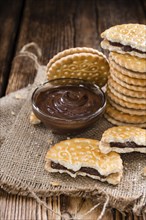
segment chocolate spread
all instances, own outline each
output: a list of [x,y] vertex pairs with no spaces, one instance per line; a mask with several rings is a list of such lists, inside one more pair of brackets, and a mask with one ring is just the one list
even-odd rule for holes
[[134,142],[127,142],[123,143],[117,142],[110,142],[110,146],[113,147],[126,148],[138,148],[136,147],[140,148],[144,148],[145,147],[146,149],[146,146],[142,145],[139,145]]
[[113,42],[109,41],[110,45],[114,46],[121,47],[122,50],[126,52],[129,52],[134,51],[142,54],[146,54],[146,52],[141,51],[137,49],[130,47],[132,46],[125,45],[119,44],[121,43]]
[[[88,174],[98,176],[103,178],[107,177],[102,175],[98,172],[98,171],[93,168],[85,167],[80,167],[82,168],[76,172],[78,172],[84,172]],[[58,170],[67,170],[72,173],[75,174],[73,173],[77,173],[74,171],[70,169],[67,169],[67,168],[63,166],[58,163],[56,163],[52,161],[51,162],[51,167]]]
[[40,111],[41,111],[47,115],[48,115],[59,118],[72,119],[80,119],[84,117],[87,117],[95,113],[102,105],[102,97],[100,97],[100,94],[97,94],[93,92],[93,91],[82,85],[82,86],[71,85],[69,86],[63,86],[50,89],[46,91],[42,91],[38,96],[37,99],[36,104]]

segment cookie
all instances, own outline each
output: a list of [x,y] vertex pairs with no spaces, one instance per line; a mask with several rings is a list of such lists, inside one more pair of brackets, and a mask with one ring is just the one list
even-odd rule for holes
[[50,68],[48,70],[47,74],[48,80],[50,80],[60,78],[77,78],[89,81],[93,83],[95,83],[101,87],[105,85],[107,81],[109,73],[109,66],[108,62],[106,58],[100,54],[95,54],[87,52],[83,52],[79,53],[76,53],[62,57],[51,64]]
[[116,109],[124,113],[127,113],[133,115],[146,115],[146,110],[137,109],[127,108],[120,105],[115,102],[108,97],[108,101],[111,105],[112,106]]
[[146,73],[135,72],[127,69],[123,67],[122,67],[110,58],[109,57],[110,65],[111,66],[118,71],[124,75],[128,76],[133,78],[142,79],[146,80]]
[[115,76],[122,81],[123,81],[128,84],[131,85],[145,87],[146,90],[146,80],[144,79],[139,79],[127,76],[123,74],[117,70],[111,65],[113,64],[110,64],[110,71],[111,75],[114,75]]
[[29,119],[31,124],[36,125],[36,124],[40,124],[41,122],[32,111],[30,114],[30,119]]
[[75,48],[70,48],[60,52],[57,54],[51,59],[50,60],[48,64],[47,65],[47,71],[48,73],[49,69],[53,63],[54,63],[61,58],[65,57],[72,54],[87,53],[96,54],[102,57],[104,56],[106,60],[106,57],[102,54],[104,53],[102,53],[97,50],[92,48],[82,47],[77,47]]
[[137,91],[141,91],[146,92],[146,87],[142,86],[132,85],[128,84],[115,76],[116,75],[111,74],[110,77],[120,85],[124,87],[125,88],[129,89],[130,90]]
[[132,124],[130,123],[126,123],[119,121],[114,118],[113,119],[110,115],[106,114],[104,116],[111,124],[119,126],[126,126],[124,125],[129,126],[134,126],[142,128],[146,128],[146,123],[135,123],[137,124],[133,123]]
[[[135,51],[129,51],[131,52],[127,51],[126,52],[121,48],[124,46],[120,45],[122,47],[118,47],[117,44],[115,43],[110,42],[106,40],[103,40],[101,43],[101,47],[106,50],[110,50],[108,51],[112,52],[110,51],[115,52],[125,55],[126,54],[132,55],[130,56],[135,56],[141,58],[146,58],[146,54],[145,53],[143,54],[139,53]],[[112,45],[110,44],[115,44],[113,45]],[[115,45],[116,45],[117,46],[113,46]]]
[[114,119],[119,121],[122,122],[132,124],[132,123],[137,124],[146,123],[146,115],[142,116],[144,115],[140,116],[142,115],[133,115],[126,113],[124,113],[116,109],[112,106],[110,105],[112,104],[108,103],[106,109],[106,113]]
[[145,106],[146,102],[146,99],[144,98],[138,98],[127,96],[121,93],[117,90],[117,88],[112,87],[114,86],[108,85],[108,87],[112,92],[112,93],[120,99],[121,99],[127,102],[138,104],[144,104]]
[[116,152],[121,153],[137,152],[146,153],[146,130],[141,128],[129,126],[120,126],[116,127],[113,127],[106,130],[103,134],[101,140],[99,144],[99,149],[100,147],[101,152],[106,154],[112,151]]
[[137,58],[139,57],[132,56],[128,54],[124,54],[124,55],[119,53],[113,52],[111,52],[109,56],[110,60],[113,60],[114,62],[122,67],[126,68],[125,69],[133,71],[133,73],[134,73],[138,72],[140,76],[143,72],[145,76],[146,74],[146,59],[142,58]]
[[146,32],[146,25],[140,24],[123,24],[121,25],[117,25],[110,28],[104,31],[101,35],[102,39],[103,37],[104,39],[101,44],[101,45],[103,49],[107,49],[110,51],[117,51],[115,52],[126,54],[126,53],[143,58],[145,58],[146,56],[146,38],[145,40]]
[[146,103],[144,104],[140,104],[128,102],[119,98],[120,97],[116,96],[116,92],[114,95],[113,90],[110,90],[110,88],[107,89],[107,94],[108,98],[109,98],[115,102],[117,104],[122,105],[120,106],[124,107],[137,110],[142,110],[146,111]]
[[114,87],[113,88],[120,93],[125,95],[126,96],[139,98],[140,96],[140,100],[142,98],[146,98],[146,92],[138,91],[128,90],[130,89],[125,88],[119,84],[110,77],[109,77],[108,82],[108,86],[109,84],[110,88]]
[[109,154],[104,154],[100,152],[99,147],[99,141],[91,139],[81,138],[75,138],[73,139],[69,139],[56,144],[49,149],[46,155],[46,159],[45,169],[52,173],[60,172],[58,173],[66,173],[70,175],[70,176],[74,178],[79,175],[84,176],[88,176],[88,177],[102,181],[106,181],[111,184],[115,185],[119,183],[121,179],[123,167],[122,162],[120,155],[114,152],[110,152]]

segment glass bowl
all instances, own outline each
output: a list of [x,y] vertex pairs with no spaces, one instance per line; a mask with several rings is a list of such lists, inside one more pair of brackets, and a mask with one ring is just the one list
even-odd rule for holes
[[71,134],[78,133],[86,129],[91,127],[101,116],[104,112],[106,105],[106,100],[104,92],[96,85],[84,80],[80,79],[74,79],[64,78],[66,79],[59,78],[61,79],[56,79],[48,81],[36,88],[32,95],[32,109],[37,118],[41,120],[47,128],[51,129],[54,133],[61,134]]

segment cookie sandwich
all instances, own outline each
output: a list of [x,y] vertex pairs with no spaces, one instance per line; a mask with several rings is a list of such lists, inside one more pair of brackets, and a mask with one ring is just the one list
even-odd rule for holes
[[111,51],[115,51],[119,53],[125,54],[129,53],[128,54],[142,58],[146,58],[146,25],[142,24],[120,24],[122,25],[117,25],[110,28],[104,31],[101,35],[102,38],[104,39],[101,44],[102,48]]
[[137,127],[127,126],[117,126],[119,127],[114,127],[110,128],[103,133],[101,140],[99,144],[99,149],[100,149],[102,153],[108,153],[112,151],[120,153],[124,153],[135,152],[146,153],[146,130]]
[[119,183],[122,177],[123,169],[122,161],[119,154],[115,152],[111,152],[108,154],[103,154],[99,149],[99,141],[91,139],[81,138],[73,138],[75,139],[66,140],[56,144],[49,149],[46,155],[46,160],[45,169],[51,173],[65,173],[69,175],[74,178],[78,176],[86,176],[104,182],[106,181],[111,184],[115,185]]

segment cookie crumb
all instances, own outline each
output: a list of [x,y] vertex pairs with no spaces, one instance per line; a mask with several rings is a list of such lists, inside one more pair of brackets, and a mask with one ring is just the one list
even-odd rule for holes
[[53,186],[59,186],[61,184],[59,182],[55,182],[53,181],[49,183]]
[[31,112],[30,117],[30,123],[34,125],[39,124],[40,124],[41,121],[37,118],[33,112]]
[[146,177],[146,165],[142,170],[141,175],[145,177]]
[[20,94],[16,94],[15,97],[17,99],[24,99]]
[[14,117],[15,116],[15,112],[13,111],[11,111],[11,113]]

